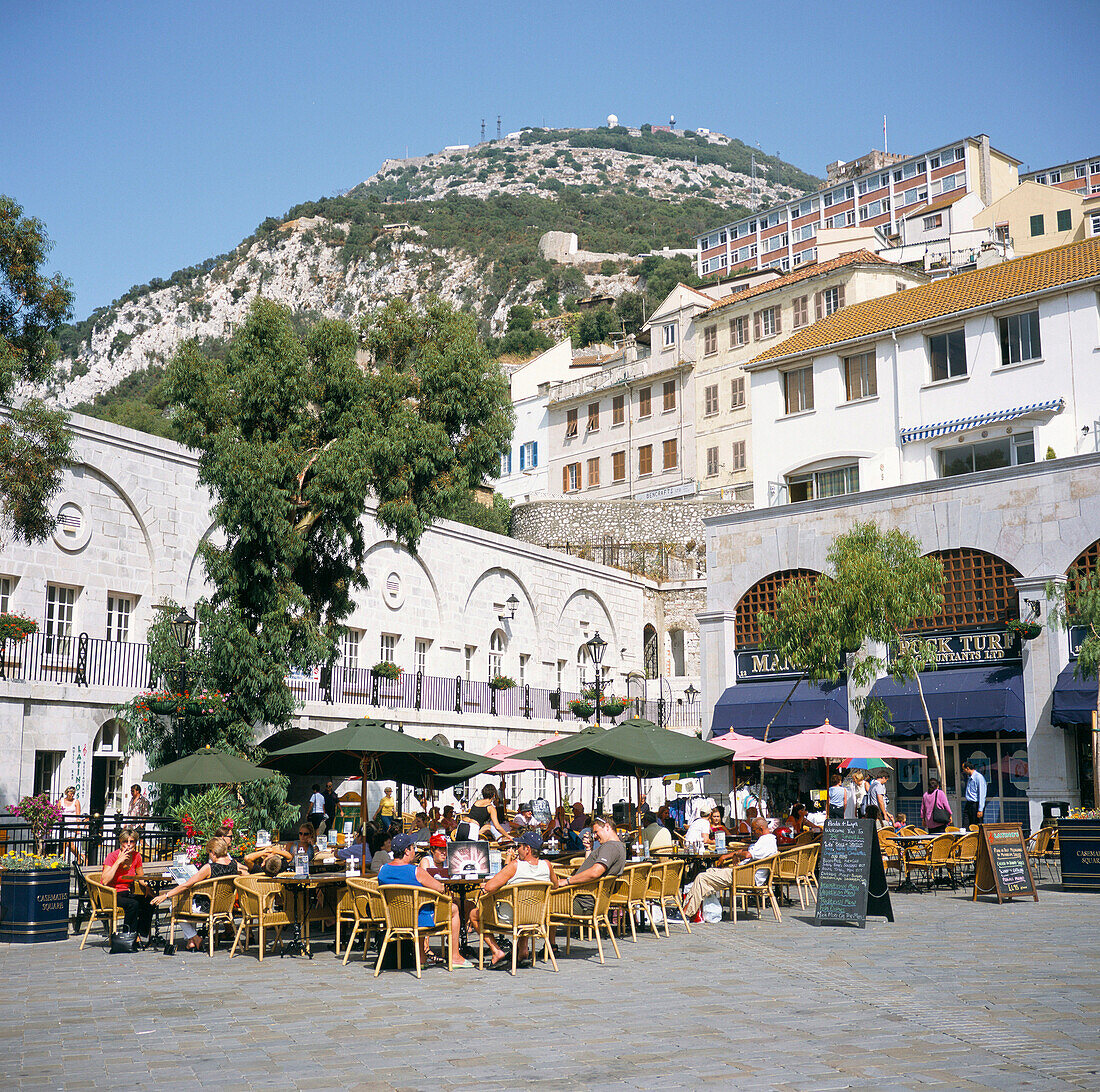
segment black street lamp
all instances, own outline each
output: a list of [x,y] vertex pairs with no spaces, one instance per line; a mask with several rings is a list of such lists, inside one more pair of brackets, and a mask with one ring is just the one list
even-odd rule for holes
[[[182,607],[171,623],[173,632],[179,651],[179,669],[178,690],[181,703],[187,690],[187,657],[192,645],[196,626],[196,618],[191,615]],[[175,751],[177,759],[182,758],[179,728],[179,703],[177,703],[177,711],[173,718]]]
[[694,705],[695,702],[700,693],[693,685],[689,684],[685,691],[685,696],[687,697],[689,705]]
[[602,688],[602,670],[601,666],[607,642],[601,639],[598,630],[586,644],[589,656],[595,666],[595,726],[600,727],[600,720]]

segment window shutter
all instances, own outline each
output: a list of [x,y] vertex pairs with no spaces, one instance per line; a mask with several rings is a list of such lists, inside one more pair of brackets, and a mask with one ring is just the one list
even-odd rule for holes
[[530,465],[532,468],[537,467],[538,463],[537,448],[537,441],[535,441],[532,446],[532,456]]
[[838,309],[845,307],[845,285],[840,285],[838,289]]
[[761,312],[754,312],[754,338],[759,341],[761,337]]
[[565,493],[569,492],[569,470],[568,465],[562,467],[563,476],[562,483],[562,492]]
[[815,321],[819,321],[823,318],[822,309],[822,294],[820,290],[814,293],[815,309]]
[[777,306],[773,308],[775,325],[775,332],[778,336],[781,332],[782,327],[781,322],[781,308]]
[[526,445],[521,444],[519,451],[519,468],[521,472],[525,469],[525,455]]

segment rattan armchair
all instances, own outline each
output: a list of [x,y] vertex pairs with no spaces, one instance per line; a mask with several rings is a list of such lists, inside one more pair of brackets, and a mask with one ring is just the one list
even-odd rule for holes
[[[633,941],[637,943],[637,938],[634,918],[635,912],[644,911],[649,887],[649,880],[652,869],[658,867],[645,862],[626,866],[613,889],[610,900],[610,908],[619,910],[629,920]],[[654,935],[658,935],[652,915],[649,915],[650,925]],[[624,931],[623,923],[620,919],[620,936]]]
[[[391,884],[379,885],[383,901],[385,932],[374,973],[376,978],[380,972],[387,947],[392,940],[409,939],[413,942],[416,977],[421,978],[420,939],[441,936],[446,944],[448,970],[453,970],[453,955],[450,932],[451,897],[420,886]],[[433,907],[433,924],[421,926],[419,922],[419,911],[426,906]],[[401,969],[402,956],[400,944],[397,951],[397,969]]]
[[[200,926],[205,926],[208,932],[208,953],[212,958],[217,942],[218,924],[232,924],[236,895],[233,876],[207,879],[183,890],[173,897],[171,904],[171,915],[169,929],[169,943],[174,943],[177,921],[185,921]],[[194,899],[200,895],[209,900],[208,909],[204,911],[195,908]]]
[[957,884],[967,870],[973,871],[976,863],[978,843],[978,837],[976,833],[970,832],[956,839],[951,849],[945,866]]
[[511,939],[511,975],[516,975],[518,943],[521,937],[527,937],[530,947],[531,966],[536,966],[536,940],[541,937],[544,942],[544,961],[552,962],[555,972],[558,968],[549,941],[549,901],[551,889],[550,882],[531,881],[507,885],[490,895],[482,895],[478,911],[480,929],[479,940],[479,970],[484,968],[485,932],[509,935]]
[[91,908],[91,914],[84,932],[80,950],[84,948],[93,925],[98,920],[103,921],[108,942],[112,933],[117,930],[118,922],[124,917],[124,910],[117,905],[117,893],[115,887],[104,885],[101,881],[102,872],[84,876]]
[[661,909],[664,921],[663,925],[666,939],[669,935],[669,917],[668,910],[670,905],[677,910],[680,921],[690,934],[690,925],[683,911],[683,902],[681,892],[685,862],[681,860],[671,860],[652,865],[646,898],[648,902],[657,904]]
[[[553,926],[564,926],[566,930],[566,953],[570,952],[571,933],[573,928],[588,928],[594,931],[601,964],[605,962],[600,932],[601,925],[605,928],[614,948],[617,958],[621,957],[608,917],[611,895],[618,878],[605,876],[598,880],[554,889],[550,892],[549,923]],[[594,905],[591,911],[578,910],[575,906],[575,897],[582,894],[593,896]]]
[[[731,916],[735,924],[737,920],[737,900],[743,897],[747,901],[749,897],[755,897],[757,901],[758,917],[762,916],[764,901],[768,900],[777,923],[782,921],[780,911],[772,889],[772,879],[778,855],[757,860],[748,859],[733,868],[730,885],[728,890]],[[763,873],[763,878],[758,877],[758,873]]]
[[276,942],[280,941],[282,929],[294,925],[291,917],[280,907],[276,909],[276,903],[282,901],[283,887],[278,881],[264,876],[244,876],[235,878],[234,885],[241,905],[241,917],[229,958],[235,955],[243,933],[245,937],[244,951],[248,949],[252,926],[258,929],[259,961],[263,960],[265,951],[267,930],[274,929],[276,933]]
[[1053,880],[1053,870],[1051,858],[1047,855],[1053,840],[1054,828],[1045,827],[1038,830],[1030,836],[1027,842],[1027,855],[1035,870],[1036,875],[1041,878],[1043,862],[1046,862]]
[[347,964],[356,938],[361,929],[368,933],[372,927],[385,927],[385,906],[376,878],[349,877],[337,907],[336,936],[336,954],[339,955],[341,944],[341,922],[350,920],[354,924],[344,952],[343,965]]

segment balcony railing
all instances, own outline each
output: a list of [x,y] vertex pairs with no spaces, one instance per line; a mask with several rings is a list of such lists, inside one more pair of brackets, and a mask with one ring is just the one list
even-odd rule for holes
[[[483,681],[406,672],[393,681],[374,676],[369,668],[352,668],[339,665],[306,674],[292,674],[286,681],[300,705],[308,701],[345,704],[392,711],[403,710],[512,717],[570,722],[575,720],[567,704],[582,697],[579,691],[553,690],[523,685],[497,691]],[[159,681],[149,657],[147,644],[88,638],[87,634],[60,637],[39,632],[20,641],[0,643],[0,681],[114,687],[134,693],[154,688]],[[636,714],[668,727],[698,727],[701,722],[699,706],[660,701],[633,700],[624,716]]]

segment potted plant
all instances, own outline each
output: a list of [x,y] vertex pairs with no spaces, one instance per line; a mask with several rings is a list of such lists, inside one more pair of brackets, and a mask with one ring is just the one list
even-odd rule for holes
[[1058,818],[1057,823],[1062,890],[1100,891],[1100,808],[1072,808],[1068,818]]
[[1015,637],[1019,637],[1022,641],[1029,641],[1035,639],[1042,631],[1042,626],[1038,622],[1013,619],[1006,623],[1006,630]]
[[38,631],[38,623],[32,619],[16,613],[0,613],[0,643],[9,642],[21,642],[25,637]]
[[371,668],[371,676],[378,678],[393,681],[398,679],[402,673],[402,668],[389,661],[380,661]]
[[504,675],[498,675],[489,680],[489,687],[494,690],[501,691],[513,688],[516,684],[515,680],[508,676]]
[[594,706],[586,700],[571,700],[568,704],[569,709],[578,719],[587,720],[591,718],[594,712]]
[[61,818],[60,809],[44,794],[25,797],[17,804],[9,805],[8,812],[24,819],[30,827],[35,846],[34,850],[12,850],[0,859],[0,941],[14,943],[30,943],[65,939],[68,933],[69,867],[61,857],[44,853],[46,835],[50,827]]
[[603,700],[600,707],[603,714],[608,717],[613,718],[620,716],[626,710],[626,703],[620,699],[612,697]]

